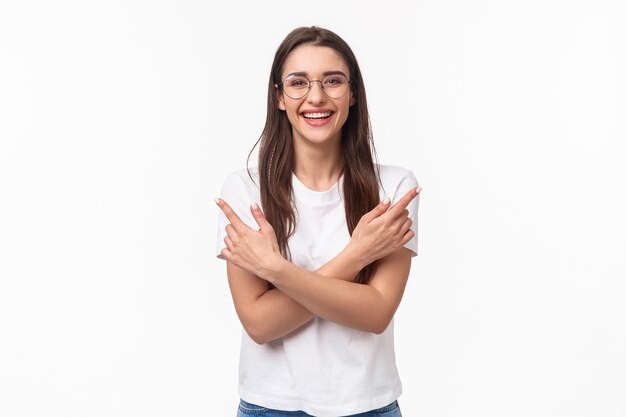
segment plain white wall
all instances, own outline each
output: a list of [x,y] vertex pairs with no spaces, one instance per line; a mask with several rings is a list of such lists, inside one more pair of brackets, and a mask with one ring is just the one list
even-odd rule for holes
[[396,345],[404,392],[400,401],[405,416],[626,416],[626,220],[626,170],[624,166],[626,95],[625,9],[620,1],[429,1],[407,2],[345,1],[319,3],[116,0],[107,2],[1,2],[0,16],[0,416],[234,416],[237,399],[237,367],[240,330],[227,286],[224,263],[215,258],[216,198],[227,173],[242,167],[264,124],[267,81],[273,53],[284,36],[296,26],[316,24],[336,31],[352,45],[363,71],[380,162],[411,168],[423,187],[420,203],[420,255],[414,259],[409,285],[396,318]]

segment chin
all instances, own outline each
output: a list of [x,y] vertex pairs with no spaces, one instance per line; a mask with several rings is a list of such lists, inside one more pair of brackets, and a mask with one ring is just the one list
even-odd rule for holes
[[333,142],[336,135],[301,135],[302,138],[307,141],[313,143],[318,144],[322,144],[326,143]]

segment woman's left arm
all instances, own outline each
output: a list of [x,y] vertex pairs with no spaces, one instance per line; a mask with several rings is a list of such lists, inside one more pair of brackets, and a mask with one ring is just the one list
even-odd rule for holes
[[410,270],[412,252],[406,248],[400,248],[393,253],[379,260],[376,271],[367,285],[333,279],[296,266],[283,258],[277,258],[263,277],[315,315],[342,325],[364,331],[380,334],[387,328],[397,309],[402,298]]

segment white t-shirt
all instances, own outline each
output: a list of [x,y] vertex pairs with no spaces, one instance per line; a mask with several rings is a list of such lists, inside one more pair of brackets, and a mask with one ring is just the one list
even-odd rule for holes
[[[394,401],[400,396],[402,388],[395,362],[393,320],[385,331],[379,335],[357,330],[316,317],[304,326],[277,340],[261,345],[254,342],[244,330],[242,336],[239,370],[239,395],[245,401],[269,408],[290,411],[302,410],[312,415],[333,417],[355,414],[382,407]],[[346,223],[343,199],[343,177],[327,191],[311,191],[292,173],[292,180],[296,209],[296,229],[288,242],[293,264],[313,272],[335,257],[348,244],[350,237]],[[250,168],[254,183],[245,168],[229,174],[223,186],[221,196],[247,225],[257,230],[259,226],[250,213],[250,203],[261,204],[259,191],[258,168]],[[394,203],[418,183],[410,170],[394,166],[380,165],[380,180],[385,188],[380,190],[380,200],[388,196]],[[405,246],[413,251],[413,256],[417,256],[417,226],[418,196],[407,206],[415,235]],[[225,227],[229,222],[220,210],[217,237],[217,257],[224,247]]]

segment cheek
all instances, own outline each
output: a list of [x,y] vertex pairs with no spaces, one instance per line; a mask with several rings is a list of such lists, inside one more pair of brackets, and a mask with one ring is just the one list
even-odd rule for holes
[[347,121],[349,115],[347,111],[346,113],[343,114],[341,119],[338,124],[343,127],[343,126]]
[[287,117],[291,125],[292,125],[296,124],[299,116],[297,110],[292,108],[287,108],[286,111]]
[[350,112],[352,111],[351,104],[351,100],[349,101],[347,100],[346,102],[342,103],[341,110],[342,108],[341,114],[342,112],[342,119],[344,122],[346,121],[348,117]]
[[288,117],[291,122],[296,121],[299,117],[299,111],[301,103],[298,103],[293,102],[289,103],[286,103],[285,108],[286,106],[286,113]]

